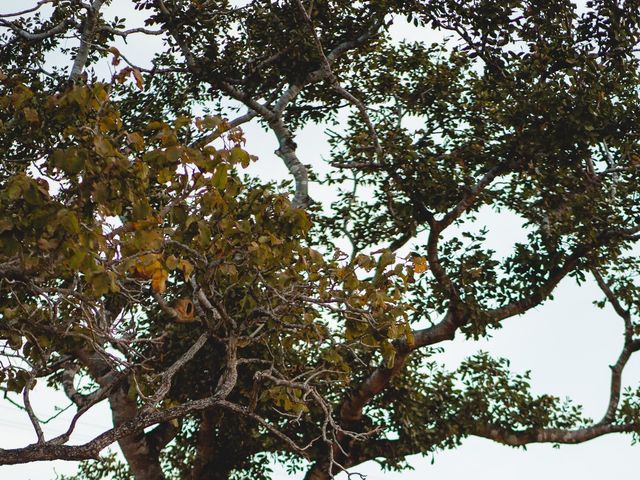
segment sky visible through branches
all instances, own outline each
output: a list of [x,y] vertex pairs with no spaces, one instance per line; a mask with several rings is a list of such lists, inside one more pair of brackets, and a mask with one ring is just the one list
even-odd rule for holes
[[[531,370],[534,391],[570,398],[584,406],[586,417],[598,418],[608,403],[609,365],[614,362],[623,339],[623,326],[610,307],[600,310],[591,304],[603,296],[591,280],[579,287],[569,277],[560,284],[554,299],[522,316],[510,320],[488,340],[473,341],[457,338],[440,359],[453,369],[466,357],[481,350],[511,360],[511,369],[516,372]],[[640,463],[637,450],[626,436],[610,435],[581,445],[554,448],[550,445],[532,445],[525,452],[475,438],[466,440],[460,448],[435,454],[435,458],[411,458],[414,472],[384,473],[374,464],[366,464],[356,469],[370,480],[383,479],[461,478],[471,474],[476,480],[536,479],[544,477],[593,479],[619,475],[636,476]],[[247,140],[247,150],[261,158],[248,171],[267,180],[285,178],[288,174],[282,162],[272,153],[277,147],[274,139],[253,122],[243,127]],[[483,210],[478,217],[478,228],[488,226],[487,245],[500,253],[509,251],[515,242],[525,237],[521,222],[513,215]],[[0,448],[30,443],[34,439],[26,415],[5,403],[0,408]],[[323,125],[310,125],[298,133],[299,157],[321,172],[324,167],[323,158],[328,149]],[[0,467],[0,477],[13,480],[54,478],[56,473],[72,473],[75,467],[71,462],[40,462],[26,465]],[[110,424],[110,415],[106,406],[86,416],[74,436],[77,441],[87,440]],[[122,51],[133,63],[144,64],[149,55],[161,46],[160,39],[144,36],[142,40],[122,44]],[[53,393],[40,386],[35,395],[36,411],[46,418],[54,404],[65,404]],[[133,10],[127,9],[127,0],[113,0],[105,15],[124,17],[135,27],[139,17]],[[442,41],[442,35],[435,32],[426,39],[409,26],[395,26],[393,32],[397,37],[428,42]],[[640,359],[634,356],[625,370],[622,386],[635,385],[640,379]],[[311,185],[311,198],[329,203],[332,195],[329,187]],[[277,480],[302,478],[303,472],[294,477],[278,470]],[[54,434],[64,412],[47,425]],[[16,2],[5,1],[0,4],[0,11],[13,9]],[[110,75],[106,59],[103,74]],[[53,56],[49,61],[53,64],[60,60]]]

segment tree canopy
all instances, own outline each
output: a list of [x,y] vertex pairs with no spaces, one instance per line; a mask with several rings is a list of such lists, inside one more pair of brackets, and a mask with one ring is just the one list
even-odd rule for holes
[[[507,445],[580,443],[610,433],[629,433],[634,440],[640,430],[640,391],[622,388],[622,370],[640,346],[637,242],[640,238],[640,82],[638,66],[640,3],[635,0],[593,0],[578,6],[569,1],[344,0],[131,0],[42,0],[0,14],[0,385],[6,399],[26,410],[34,430],[34,444],[0,450],[0,465],[46,460],[83,460],[76,479],[270,478],[269,459],[306,473],[306,480],[322,480],[372,459],[401,471],[409,455],[456,447],[466,436],[481,436]],[[619,358],[612,359],[610,401],[600,420],[585,418],[579,405],[531,390],[529,375],[510,371],[508,360],[481,353],[448,370],[436,357],[456,335],[476,340],[549,300],[565,278],[596,282],[622,329]],[[279,182],[267,182],[245,170],[265,152],[247,150],[242,125],[256,121],[278,141],[277,153],[290,174]],[[63,392],[76,410],[65,434],[47,437],[31,399],[36,382]],[[477,224],[478,213],[488,209],[521,220],[527,239],[502,256],[486,245],[487,230]],[[297,132],[313,122],[324,126],[329,140],[326,175],[298,155]],[[109,403],[114,427],[83,444],[69,442],[83,415],[102,401]],[[421,35],[433,30],[447,34],[446,42],[400,41],[390,33],[398,24]],[[332,189],[332,199],[313,198],[314,182]],[[117,442],[125,460],[99,453]],[[126,3],[132,21],[117,11]]]

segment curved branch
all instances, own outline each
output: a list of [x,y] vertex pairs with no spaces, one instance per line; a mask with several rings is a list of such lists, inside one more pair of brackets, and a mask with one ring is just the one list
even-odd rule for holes
[[0,25],[10,29],[18,36],[28,41],[37,41],[49,38],[65,31],[69,23],[69,19],[65,19],[58,23],[48,30],[40,32],[34,33],[29,32],[21,28],[14,22],[0,19]]
[[618,315],[623,319],[625,327],[624,332],[624,345],[620,354],[615,364],[611,366],[610,396],[607,409],[600,423],[608,423],[614,420],[620,399],[622,383],[622,373],[632,354],[640,349],[640,340],[633,340],[633,327],[630,310],[624,308],[601,274],[594,268],[592,273],[598,285],[609,301]]
[[510,446],[522,446],[533,443],[548,443],[571,444],[582,443],[610,433],[623,433],[638,432],[639,425],[632,424],[604,424],[600,423],[588,427],[577,429],[535,429],[519,431],[506,429],[493,424],[477,424],[474,429],[472,435],[489,439]]
[[471,187],[457,205],[444,215],[445,216],[437,223],[442,231],[463,214],[475,201],[478,197],[493,181],[497,177],[501,174],[504,169],[502,165],[496,165],[487,171],[478,181],[475,185]]

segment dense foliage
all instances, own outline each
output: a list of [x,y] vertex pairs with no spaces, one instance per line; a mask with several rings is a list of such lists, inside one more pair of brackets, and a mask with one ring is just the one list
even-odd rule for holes
[[[454,447],[471,434],[518,447],[532,442],[579,443],[611,432],[639,433],[640,395],[621,388],[622,370],[640,346],[637,242],[640,238],[640,112],[637,50],[640,38],[640,5],[635,1],[594,0],[578,7],[567,1],[456,0],[298,1],[153,0],[115,1],[40,0],[20,11],[0,16],[0,389],[28,413],[37,441],[31,445],[0,451],[0,465],[55,459],[91,460],[117,441],[126,463],[111,454],[82,464],[77,479],[269,478],[269,459],[285,463],[293,471],[307,468],[307,480],[320,480],[374,458],[388,468],[403,469],[406,456]],[[508,361],[479,353],[451,372],[433,359],[456,334],[477,339],[551,298],[559,282],[593,278],[625,326],[622,350],[612,368],[610,402],[600,421],[583,418],[579,407],[552,396],[532,394],[528,376],[509,372]],[[245,173],[263,152],[247,152],[242,124],[256,121],[273,134],[291,178],[270,184]],[[36,382],[64,392],[77,411],[64,435],[48,438],[31,402]],[[483,208],[521,219],[527,240],[502,257],[486,246],[486,231],[474,222]],[[329,173],[320,177],[297,154],[296,131],[313,122],[326,126],[330,146]],[[109,403],[114,427],[82,445],[68,443],[79,419],[100,401]],[[401,41],[391,33],[399,26],[418,33],[447,32],[446,42]],[[317,181],[333,189],[333,199],[311,198],[309,185]],[[350,243],[347,253],[334,247],[338,239]],[[116,10],[126,4],[131,22]]]

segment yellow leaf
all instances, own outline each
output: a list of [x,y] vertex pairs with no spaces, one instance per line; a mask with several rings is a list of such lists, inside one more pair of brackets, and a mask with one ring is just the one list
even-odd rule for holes
[[166,267],[170,270],[174,270],[178,267],[179,261],[174,255],[170,255],[165,259],[165,263]]
[[178,268],[180,268],[184,274],[185,280],[189,280],[194,268],[193,265],[188,261],[183,259],[179,261]]
[[427,260],[425,257],[419,256],[414,256],[412,257],[414,272],[417,273],[421,273],[425,272],[428,268]]
[[161,294],[165,292],[166,288],[166,281],[168,277],[168,272],[162,268],[161,269],[154,271],[152,275],[151,282],[151,286],[154,291]]
[[169,273],[166,269],[161,261],[160,256],[156,254],[151,254],[141,257],[133,266],[134,273],[137,278],[148,280],[146,279],[151,279],[151,286],[154,291],[158,293],[163,293],[166,289],[166,283]]

